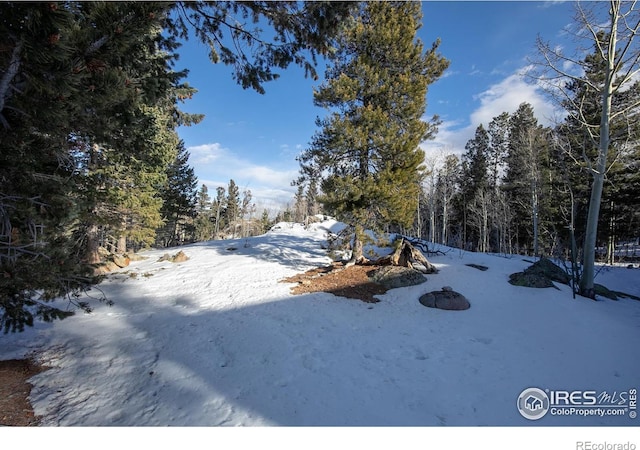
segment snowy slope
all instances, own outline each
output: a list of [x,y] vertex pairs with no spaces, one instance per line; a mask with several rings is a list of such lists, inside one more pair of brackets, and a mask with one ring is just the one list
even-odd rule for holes
[[[294,296],[280,279],[329,262],[323,247],[328,229],[338,230],[342,224],[327,220],[306,230],[301,225],[285,224],[261,237],[231,241],[215,241],[180,247],[191,258],[184,263],[156,262],[167,250],[146,252],[148,259],[132,265],[99,286],[116,305],[110,307],[100,304],[91,315],[81,314],[54,324],[40,324],[22,334],[0,336],[0,359],[20,357],[35,351],[53,368],[33,378],[32,404],[45,425],[202,426],[320,425],[324,426],[437,425],[638,425],[638,420],[625,417],[546,417],[535,422],[520,416],[515,404],[524,388],[618,392],[640,387],[640,302],[632,299],[593,301],[580,298],[572,300],[568,286],[541,290],[508,285],[508,275],[530,265],[521,259],[453,251],[430,259],[441,271],[422,285],[392,290],[380,297],[381,303],[368,304],[323,293]],[[468,311],[444,311],[425,308],[417,302],[420,295],[447,285],[469,298],[472,306]],[[611,288],[640,296],[640,269],[617,268],[604,270],[597,281]],[[490,267],[486,273],[468,266],[470,262]]]

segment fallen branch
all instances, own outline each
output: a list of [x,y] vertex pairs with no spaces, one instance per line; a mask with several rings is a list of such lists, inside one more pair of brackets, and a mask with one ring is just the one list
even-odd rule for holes
[[406,236],[402,236],[404,240],[408,240],[413,246],[418,248],[424,253],[431,256],[436,255],[446,255],[450,250],[446,252],[439,250],[430,250],[427,243],[424,241],[419,239]]

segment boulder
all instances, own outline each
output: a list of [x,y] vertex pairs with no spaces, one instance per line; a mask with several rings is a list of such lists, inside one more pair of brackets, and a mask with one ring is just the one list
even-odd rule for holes
[[534,273],[529,273],[525,272],[512,273],[509,278],[509,283],[513,285],[518,286],[537,288],[543,288],[554,287],[553,282],[548,278],[542,275]]
[[171,259],[172,262],[175,263],[183,262],[189,260],[189,258],[183,251],[179,251],[178,253],[174,255]]
[[530,266],[523,272],[514,273],[510,275],[509,283],[518,286],[537,288],[555,287],[553,281],[568,285],[570,282],[570,276],[561,268],[546,258],[542,258]]
[[179,251],[179,252],[173,255],[172,256],[167,253],[166,253],[161,257],[156,262],[169,261],[174,263],[178,263],[183,262],[189,260],[189,258],[183,251]]
[[157,262],[170,261],[172,257],[167,253],[166,253],[160,257],[157,261]]
[[419,298],[419,302],[426,307],[448,310],[465,310],[470,308],[470,302],[461,294],[452,290],[451,288],[447,286],[440,291],[434,291],[424,294]]
[[370,272],[368,275],[373,281],[382,285],[388,289],[392,289],[397,288],[416,285],[423,283],[427,281],[426,277],[419,271],[411,268],[399,266],[384,266]]
[[525,272],[537,274],[545,277],[553,281],[568,285],[570,281],[570,276],[561,268],[552,262],[548,259],[544,257],[525,270]]

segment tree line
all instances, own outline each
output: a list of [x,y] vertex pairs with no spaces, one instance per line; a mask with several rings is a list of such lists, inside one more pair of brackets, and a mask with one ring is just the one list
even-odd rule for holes
[[[566,122],[554,127],[540,126],[530,103],[522,103],[514,113],[503,113],[495,117],[487,124],[480,124],[461,155],[443,154],[434,160],[422,186],[419,211],[410,232],[433,242],[473,251],[571,258],[572,241],[580,248],[585,236],[589,202],[588,168],[585,163],[576,163],[584,149],[570,143],[577,137]],[[599,217],[598,242],[605,244],[598,250],[602,260],[613,263],[616,243],[636,240],[640,234],[640,201],[637,197],[639,182],[638,167],[640,148],[637,144],[638,130],[634,129],[636,145],[620,142],[609,155],[607,181],[603,193],[603,210]]]

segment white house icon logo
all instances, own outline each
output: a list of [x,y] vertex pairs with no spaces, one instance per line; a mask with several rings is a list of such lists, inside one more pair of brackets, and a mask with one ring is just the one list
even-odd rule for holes
[[532,395],[529,395],[525,401],[525,406],[531,411],[535,411],[539,410],[543,408],[543,401],[538,398]]
[[522,392],[518,398],[517,406],[519,411],[522,416],[530,420],[537,420],[545,416],[549,409],[549,405],[550,403],[549,398],[543,390],[536,388],[527,388]]

